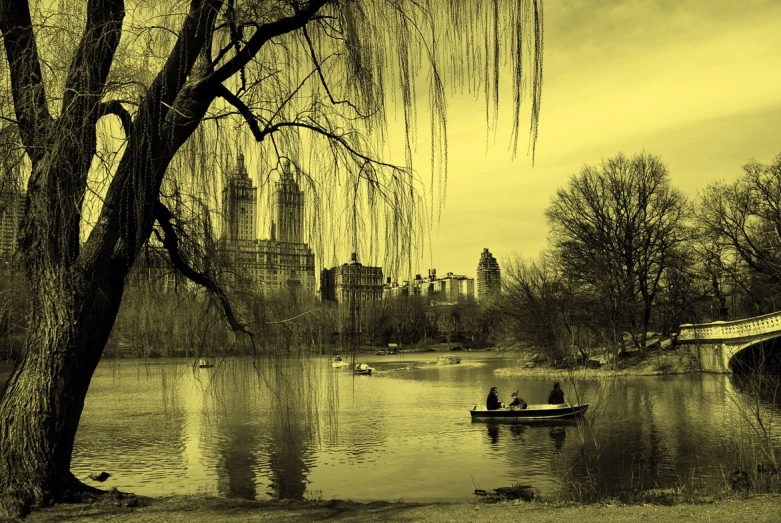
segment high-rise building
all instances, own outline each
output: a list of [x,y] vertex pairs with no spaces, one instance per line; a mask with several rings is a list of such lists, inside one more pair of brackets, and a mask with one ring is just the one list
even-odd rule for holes
[[321,292],[322,300],[348,304],[353,300],[357,302],[362,301],[377,301],[383,298],[383,276],[381,267],[364,266],[358,261],[356,253],[352,253],[351,262],[328,269],[324,269],[321,273]]
[[483,248],[477,268],[477,297],[478,301],[484,302],[498,295],[501,291],[501,277],[499,265],[497,261],[487,248]]
[[239,153],[237,160],[237,167],[233,174],[229,177],[223,190],[223,211],[225,223],[223,230],[223,236],[228,242],[241,241],[254,241],[258,238],[256,233],[257,213],[257,191],[248,175],[244,162],[244,155]]
[[300,289],[315,294],[315,272],[314,255],[303,239],[304,194],[299,188],[288,163],[284,164],[280,181],[276,183],[272,201],[272,220],[270,239],[256,239],[256,227],[257,191],[247,173],[243,155],[239,154],[236,172],[227,182],[226,188],[223,192],[223,204],[225,220],[223,250],[237,276],[245,281],[250,282],[264,294],[283,289]]
[[[290,171],[290,162],[284,162],[281,178],[275,185],[273,209],[274,222],[276,226],[276,240],[280,242],[293,243],[302,243],[304,201],[303,194]],[[272,231],[272,240],[275,235]]]

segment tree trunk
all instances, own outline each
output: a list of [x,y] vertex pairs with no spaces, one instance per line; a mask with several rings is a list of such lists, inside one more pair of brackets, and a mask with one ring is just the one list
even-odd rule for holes
[[81,483],[69,472],[75,437],[89,384],[111,330],[120,305],[124,278],[123,269],[116,269],[99,275],[98,279],[87,282],[71,273],[65,276],[55,271],[42,272],[31,284],[33,306],[30,326],[21,357],[0,396],[0,439],[3,443],[0,454],[0,513],[10,517],[26,514],[33,507],[73,498],[86,491],[98,491]]

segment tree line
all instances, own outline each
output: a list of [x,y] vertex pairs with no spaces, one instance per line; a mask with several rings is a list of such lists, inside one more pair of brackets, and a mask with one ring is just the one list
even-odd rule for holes
[[751,317],[779,310],[778,287],[781,277],[781,154],[769,164],[749,161],[733,182],[714,181],[696,198],[688,198],[672,184],[668,168],[660,157],[646,152],[629,156],[620,153],[595,165],[586,165],[553,195],[545,214],[549,228],[549,246],[536,258],[513,257],[503,268],[503,292],[493,306],[503,338],[531,346],[551,363],[586,357],[596,348],[607,349],[610,355],[634,348],[643,352],[649,345],[649,335],[672,336],[681,324]]

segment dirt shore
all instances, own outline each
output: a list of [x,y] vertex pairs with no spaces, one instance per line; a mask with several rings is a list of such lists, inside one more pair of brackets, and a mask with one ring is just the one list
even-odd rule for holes
[[708,503],[665,506],[648,504],[627,506],[606,504],[584,505],[550,505],[542,503],[507,502],[493,504],[475,503],[420,504],[379,502],[362,504],[345,501],[315,502],[260,502],[210,497],[191,496],[149,499],[140,498],[128,500],[110,496],[96,503],[57,506],[35,512],[26,518],[25,522],[82,522],[95,521],[160,523],[165,522],[260,522],[293,521],[300,522],[329,520],[352,521],[412,522],[417,521],[435,522],[488,521],[494,523],[523,521],[528,523],[576,521],[580,523],[598,522],[607,523],[630,521],[745,522],[781,522],[781,495],[773,494],[744,498],[734,498]]
[[627,376],[647,376],[677,374],[687,374],[701,372],[697,363],[687,350],[679,349],[677,350],[661,350],[649,351],[642,355],[637,352],[628,353],[627,357],[623,358],[616,369],[604,367],[596,369],[586,368],[560,369],[544,366],[529,366],[531,361],[529,354],[520,353],[517,366],[501,368],[494,371],[497,375],[514,377],[533,376],[540,376],[561,378],[574,377],[604,377]]

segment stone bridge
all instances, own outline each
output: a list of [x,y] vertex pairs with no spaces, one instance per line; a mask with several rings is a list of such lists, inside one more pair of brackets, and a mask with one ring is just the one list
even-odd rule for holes
[[702,370],[713,372],[731,372],[735,356],[742,351],[750,347],[774,338],[781,337],[781,311],[765,315],[731,321],[719,321],[701,324],[682,324],[677,339],[677,344],[689,346],[693,353],[699,360]]

